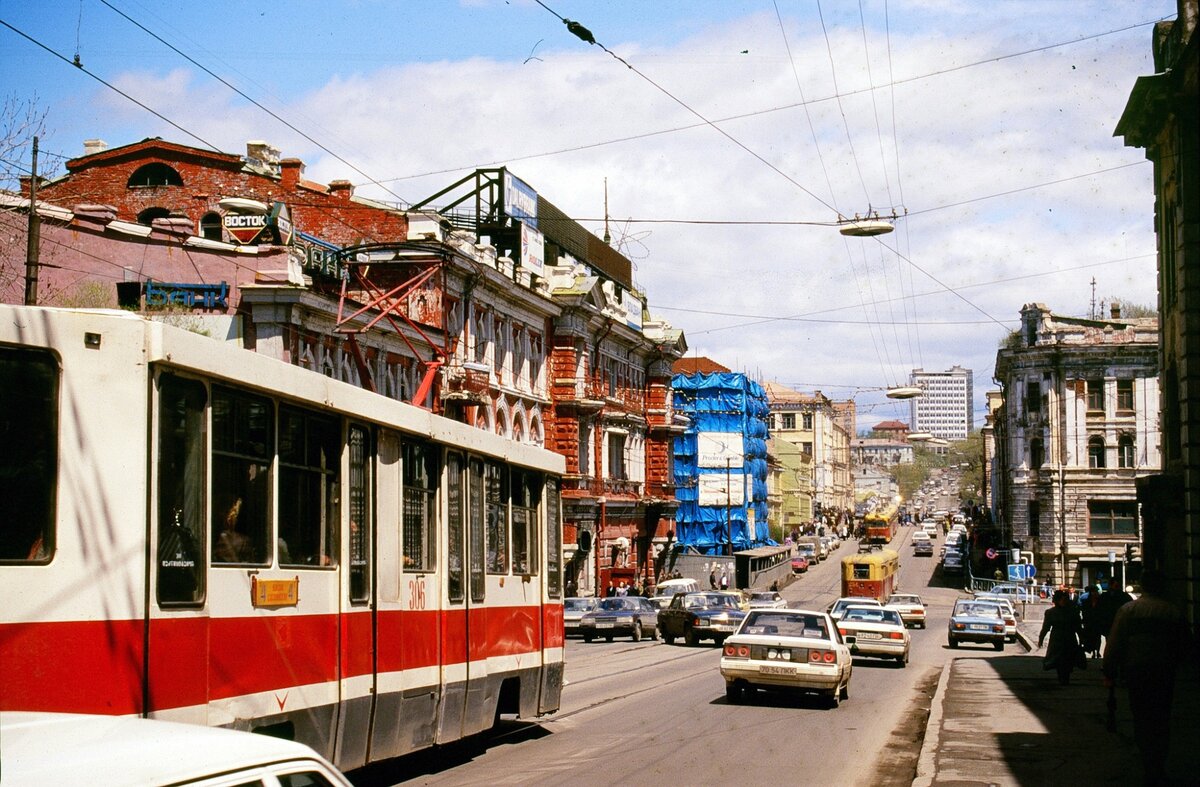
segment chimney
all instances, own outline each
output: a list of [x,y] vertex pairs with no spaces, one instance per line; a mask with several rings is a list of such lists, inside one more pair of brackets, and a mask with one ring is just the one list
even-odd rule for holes
[[107,149],[108,145],[103,139],[88,139],[84,141],[84,156],[90,156],[101,152]]
[[288,158],[280,160],[281,174],[281,179],[280,186],[283,191],[292,191],[297,188],[304,171],[304,164],[299,158]]
[[1121,308],[1118,302],[1114,301],[1111,305],[1111,319],[1117,320],[1121,319]]
[[277,176],[280,174],[280,151],[265,141],[257,140],[247,141],[246,148],[247,152],[246,159],[249,164]]
[[328,187],[331,194],[345,200],[349,199],[353,192],[353,184],[348,180],[335,180],[330,182]]

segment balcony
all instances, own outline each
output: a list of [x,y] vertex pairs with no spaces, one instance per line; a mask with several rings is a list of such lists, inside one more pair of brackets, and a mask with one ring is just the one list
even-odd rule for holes
[[604,479],[603,483],[605,494],[640,497],[642,492],[643,482],[620,479]]

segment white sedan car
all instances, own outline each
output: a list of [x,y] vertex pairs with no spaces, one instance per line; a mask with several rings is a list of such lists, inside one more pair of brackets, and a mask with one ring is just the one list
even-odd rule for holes
[[0,715],[0,756],[5,784],[132,786],[189,783],[230,785],[255,784],[311,785],[315,787],[350,787],[350,783],[333,766],[306,745],[254,733],[133,717],[8,711]]
[[921,598],[917,594],[896,593],[889,597],[885,606],[899,612],[903,621],[907,625],[913,625],[923,629],[926,627],[926,609]]
[[792,690],[814,693],[825,697],[834,708],[847,697],[852,671],[852,657],[848,647],[828,613],[795,609],[752,609],[736,632],[725,640],[719,670],[726,683],[726,695],[730,702],[737,702],[758,688]]
[[910,635],[898,611],[884,607],[858,606],[848,606],[837,625],[842,637],[855,639],[850,651],[854,656],[870,656],[897,660],[902,668],[907,665],[909,659]]
[[787,602],[778,592],[772,591],[756,591],[749,594],[748,604],[749,608],[774,608],[783,609],[787,608]]

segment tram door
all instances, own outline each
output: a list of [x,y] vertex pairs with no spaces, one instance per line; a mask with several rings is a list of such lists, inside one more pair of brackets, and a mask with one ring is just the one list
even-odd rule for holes
[[337,765],[346,770],[362,767],[368,762],[372,720],[375,710],[377,693],[376,644],[376,616],[372,607],[371,572],[375,519],[371,503],[373,456],[371,434],[365,426],[351,425],[347,432],[344,492],[347,524],[343,536],[341,610],[339,632],[339,689],[341,708],[338,725]]
[[469,606],[467,588],[467,524],[472,498],[469,467],[463,453],[449,450],[446,455],[445,480],[446,518],[446,541],[443,627],[441,631],[441,681],[443,689],[442,711],[439,720],[438,741],[445,742],[456,740],[464,735],[464,730],[469,726],[466,719],[470,654],[469,649]]

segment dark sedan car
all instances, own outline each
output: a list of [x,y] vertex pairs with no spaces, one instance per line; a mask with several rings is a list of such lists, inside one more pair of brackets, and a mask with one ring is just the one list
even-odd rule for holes
[[676,638],[683,638],[687,645],[694,646],[702,639],[710,639],[719,645],[738,628],[746,613],[739,608],[735,594],[716,592],[700,592],[676,595],[669,606],[658,612],[658,626],[665,643],[672,644]]
[[635,596],[616,596],[601,600],[598,607],[582,616],[579,623],[579,630],[585,642],[590,642],[597,637],[602,637],[611,642],[615,636],[629,636],[636,642],[647,636],[653,639],[657,638],[658,629],[657,622],[658,609],[646,598]]

